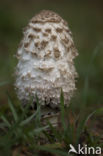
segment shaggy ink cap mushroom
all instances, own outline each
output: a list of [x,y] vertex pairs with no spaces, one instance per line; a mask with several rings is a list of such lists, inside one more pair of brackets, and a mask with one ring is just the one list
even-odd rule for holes
[[32,18],[23,33],[24,35],[17,52],[17,56],[18,62],[16,70],[16,81],[15,86],[17,90],[18,99],[27,101],[29,100],[31,96],[34,96],[34,102],[36,93],[40,101],[41,105],[45,106],[48,105],[53,108],[59,108],[60,104],[60,96],[61,88],[62,88],[64,95],[64,99],[65,105],[68,105],[76,87],[75,86],[75,79],[77,76],[77,72],[76,72],[73,60],[78,54],[74,44],[71,32],[66,21],[62,19],[59,15],[51,11],[45,10],[44,10]]

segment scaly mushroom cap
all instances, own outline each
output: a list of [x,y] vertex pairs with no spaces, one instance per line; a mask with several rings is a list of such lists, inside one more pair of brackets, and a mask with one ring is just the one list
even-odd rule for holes
[[60,96],[61,88],[63,89],[64,95],[65,104],[68,105],[71,98],[75,89],[75,79],[77,75],[73,62],[73,60],[77,55],[78,54],[73,41],[70,30],[68,27],[67,22],[62,19],[59,15],[51,11],[44,11],[46,10],[42,11],[31,19],[28,25],[24,31],[24,36],[18,49],[17,54],[18,62],[16,72],[16,81],[15,85],[17,89],[17,94],[19,99],[22,100],[29,100],[31,96],[34,96],[34,102],[36,93],[38,97],[41,102],[42,105],[50,104],[52,108],[56,107],[59,107],[60,100]]

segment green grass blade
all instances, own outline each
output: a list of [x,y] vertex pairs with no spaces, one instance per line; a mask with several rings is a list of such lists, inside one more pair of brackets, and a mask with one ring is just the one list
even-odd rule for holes
[[[22,126],[23,126],[27,124],[35,117],[35,119],[39,111],[40,107],[41,106],[39,106],[36,112],[26,119],[19,124]],[[27,112],[24,111],[23,117],[24,115],[24,114]],[[26,108],[26,110],[27,110],[27,109]]]
[[21,104],[20,108],[22,112],[21,119],[22,120],[25,118],[23,117],[27,117],[27,114],[30,110],[30,106],[31,106],[33,102],[33,98],[32,96],[28,102],[27,102],[25,107],[24,108]]
[[96,110],[87,116],[85,120],[85,125],[86,125],[89,119],[94,115],[100,114],[102,112],[103,114],[103,108],[100,108]]
[[29,117],[20,123],[20,126],[23,126],[27,124],[36,116],[37,112],[33,114]]
[[9,96],[8,97],[8,103],[13,115],[15,121],[19,120],[18,119],[18,116],[15,108],[14,107],[12,102]]
[[48,128],[50,127],[48,125],[40,128],[35,129],[34,132],[35,133],[40,133],[42,131],[47,129]]
[[51,131],[52,131],[55,138],[55,139],[59,139],[57,140],[62,141],[62,135],[61,135],[59,131],[58,133],[58,130],[54,127],[53,126],[48,120],[48,124]]
[[78,143],[80,136],[83,131],[85,127],[84,124],[85,126],[85,118],[82,118],[82,119],[79,124],[77,128],[76,139],[77,144]]
[[10,129],[11,125],[8,120],[7,120],[5,116],[2,115],[1,118],[7,126],[8,127],[9,127]]
[[74,141],[74,137],[75,131],[74,133],[74,128],[70,123],[70,121],[65,132],[63,135],[64,135],[64,143],[65,141],[67,145],[71,144],[72,143],[73,145]]
[[31,132],[29,132],[29,135],[33,136],[34,135],[38,133],[40,133],[48,128],[49,126],[48,125],[46,126],[35,129]]
[[61,120],[64,130],[66,130],[65,118],[65,114],[64,103],[64,97],[62,89],[61,90],[60,102],[61,112]]
[[80,135],[83,131],[88,121],[92,116],[100,113],[103,112],[103,108],[100,108],[98,109],[87,116],[82,119],[77,129],[77,141],[79,139]]

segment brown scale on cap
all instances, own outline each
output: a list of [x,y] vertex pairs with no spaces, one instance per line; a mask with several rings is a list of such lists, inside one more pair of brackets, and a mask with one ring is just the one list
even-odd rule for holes
[[48,42],[48,41],[43,40],[41,43],[41,48],[43,49],[47,46]]
[[52,53],[49,49],[48,52],[43,56],[46,58],[48,58],[51,54]]
[[20,54],[16,54],[15,56],[18,60],[22,57],[21,56]]
[[54,41],[58,38],[57,37],[56,35],[52,35],[51,38],[52,41]]
[[40,42],[36,42],[34,43],[36,48],[39,48]]
[[67,48],[67,52],[71,51],[69,50],[71,49],[72,50],[72,54],[74,57],[78,55],[77,49],[75,47],[74,43],[70,44]]
[[26,53],[30,53],[30,50],[28,48],[24,48]]
[[69,39],[65,36],[65,38],[63,40],[64,43],[67,44],[69,43]]
[[34,56],[38,57],[38,55],[35,51],[31,51],[32,56]]
[[49,28],[48,28],[44,30],[46,31],[44,32],[51,33],[51,29]]
[[43,36],[46,37],[48,36],[48,33],[43,33]]
[[35,39],[37,37],[33,34],[29,34],[28,37],[30,39]]
[[63,29],[61,28],[56,28],[56,32],[61,33],[63,32]]
[[27,48],[28,47],[30,43],[29,42],[25,42],[27,43],[24,43],[24,47]]
[[53,70],[54,67],[45,67],[47,66],[44,67],[42,66],[37,68],[40,70],[46,72],[51,72],[49,71]]
[[45,49],[46,45],[47,47],[48,41],[44,40],[40,42],[39,41],[34,43],[35,47],[39,49],[40,50],[41,50]]
[[37,32],[41,32],[41,29],[36,27],[34,27],[33,30]]
[[30,87],[25,87],[25,92],[26,90],[29,94],[30,92]]
[[58,48],[54,48],[54,54],[55,58],[59,58],[60,56],[60,52]]
[[42,11],[30,20],[32,21],[30,22],[35,23],[43,23],[48,22],[53,23],[51,22],[56,23],[60,23],[62,21],[64,25],[67,25],[67,22],[64,20],[57,14],[52,11],[46,10],[44,10]]
[[31,77],[31,73],[29,71],[26,76],[29,78]]

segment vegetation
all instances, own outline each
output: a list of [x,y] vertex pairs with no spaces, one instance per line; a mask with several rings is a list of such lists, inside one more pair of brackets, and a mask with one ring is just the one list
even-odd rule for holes
[[[10,5],[10,2],[4,0],[0,6],[0,155],[5,156],[11,156],[9,155],[18,156],[36,156],[47,155],[62,156],[69,155],[68,152],[70,147],[69,144],[73,144],[76,149],[78,143],[82,145],[87,144],[94,147],[99,146],[103,149],[103,145],[102,141],[103,137],[103,105],[102,107],[103,101],[103,74],[102,70],[103,66],[102,60],[103,56],[102,50],[103,52],[103,19],[102,21],[103,13],[102,4],[97,2],[91,3],[90,1],[84,2],[79,1],[74,3],[65,0],[57,2],[57,0],[48,2],[47,4],[47,0],[39,1],[31,1],[31,4],[27,1],[12,1],[12,5]],[[41,9],[49,9],[59,13],[61,16],[67,20],[72,31],[77,48],[79,52],[79,55],[75,62],[76,67],[79,74],[77,85],[77,90],[72,100],[69,108],[65,110],[63,96],[63,92],[61,91],[60,101],[61,103],[61,123],[58,128],[54,128],[49,122],[46,126],[42,125],[40,112],[41,112],[39,101],[38,97],[37,99],[38,107],[36,112],[29,109],[32,99],[25,108],[22,107],[21,102],[17,99],[13,85],[14,81],[14,68],[16,64],[16,59],[12,57],[16,53],[17,45],[18,45],[22,35],[22,28],[25,27],[31,17]]]
[[[8,94],[8,103],[9,107],[7,115],[4,115],[4,113],[1,113],[0,116],[1,120],[0,125],[0,154],[3,155],[13,155],[15,156],[20,155],[24,153],[24,155],[37,155],[44,154],[40,152],[43,151],[51,153],[55,155],[67,156],[70,147],[69,146],[71,143],[75,148],[79,144],[83,145],[84,143],[91,147],[96,147],[98,146],[102,148],[103,144],[100,140],[101,136],[94,133],[92,133],[87,124],[90,119],[93,115],[99,114],[103,112],[103,108],[98,109],[90,114],[85,116],[81,113],[80,113],[77,118],[76,116],[70,108],[66,111],[64,105],[64,101],[63,92],[61,91],[60,101],[61,103],[61,125],[58,127],[53,127],[52,124],[48,122],[47,126],[42,126],[41,119],[41,113],[39,101],[37,98],[37,104],[38,106],[37,111],[30,114],[30,104],[33,102],[31,101],[24,109],[21,104],[17,107],[15,107],[13,102],[9,96]],[[83,108],[82,111],[84,110]],[[42,142],[44,141],[45,143]]]

